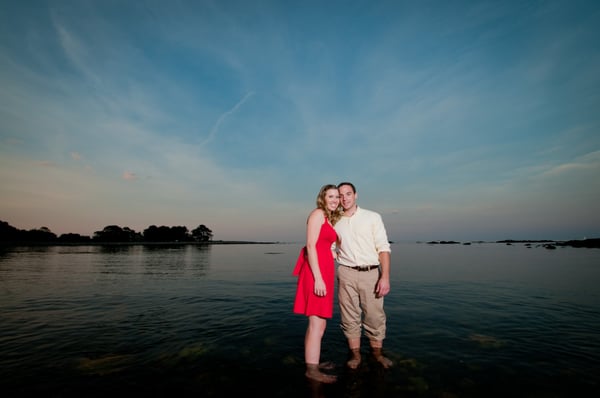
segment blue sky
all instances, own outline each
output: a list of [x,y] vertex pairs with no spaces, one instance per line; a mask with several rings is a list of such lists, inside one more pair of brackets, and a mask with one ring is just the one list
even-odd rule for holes
[[596,1],[325,1],[0,1],[0,219],[22,230],[45,226],[58,235],[70,232],[87,235],[113,224],[141,231],[151,225],[196,227],[205,223],[217,239],[304,241],[306,219],[321,185],[348,180],[357,184],[359,205],[382,213],[391,241],[436,240],[569,239],[600,237],[600,3]]

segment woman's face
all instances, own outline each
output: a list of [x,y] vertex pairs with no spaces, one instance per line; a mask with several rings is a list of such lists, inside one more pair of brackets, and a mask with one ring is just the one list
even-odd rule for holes
[[340,203],[340,197],[339,192],[337,189],[333,188],[328,190],[325,193],[325,202],[327,209],[331,211],[335,211],[338,207]]

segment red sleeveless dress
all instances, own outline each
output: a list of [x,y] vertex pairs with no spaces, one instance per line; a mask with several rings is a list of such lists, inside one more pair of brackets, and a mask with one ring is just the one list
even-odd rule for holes
[[317,255],[321,274],[326,285],[327,293],[325,296],[318,296],[314,294],[314,278],[308,260],[306,246],[303,247],[299,255],[292,275],[298,276],[296,294],[293,309],[294,313],[308,316],[315,315],[325,318],[332,318],[333,308],[335,269],[334,260],[331,248],[337,237],[335,229],[325,220],[322,225],[316,244]]

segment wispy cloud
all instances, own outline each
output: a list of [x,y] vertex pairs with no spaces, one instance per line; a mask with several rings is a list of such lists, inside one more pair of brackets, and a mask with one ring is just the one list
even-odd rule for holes
[[134,173],[129,171],[125,171],[122,176],[123,179],[126,180],[135,180],[137,179],[137,175]]
[[99,83],[101,79],[96,74],[93,69],[89,67],[91,55],[86,45],[75,35],[70,32],[63,26],[59,24],[55,25],[59,40],[59,41],[66,56],[77,69],[88,79],[89,79],[95,83]]
[[213,140],[217,135],[220,127],[223,121],[227,118],[233,115],[250,97],[254,95],[254,92],[248,92],[243,98],[230,109],[220,115],[211,130],[206,139],[202,141],[202,145],[206,144]]
[[585,154],[573,160],[574,161],[553,166],[542,173],[540,177],[559,177],[578,172],[586,172],[586,176],[591,177],[600,175],[600,150]]

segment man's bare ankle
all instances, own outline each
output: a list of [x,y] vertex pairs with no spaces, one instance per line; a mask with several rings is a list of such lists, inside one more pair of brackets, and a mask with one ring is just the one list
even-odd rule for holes
[[393,366],[393,362],[388,358],[384,356],[382,352],[382,348],[378,347],[372,347],[372,352],[375,359],[385,368],[389,368]]
[[357,369],[360,364],[362,360],[362,357],[360,352],[360,348],[353,348],[349,351],[351,352],[351,357],[347,362],[347,366],[352,369]]

